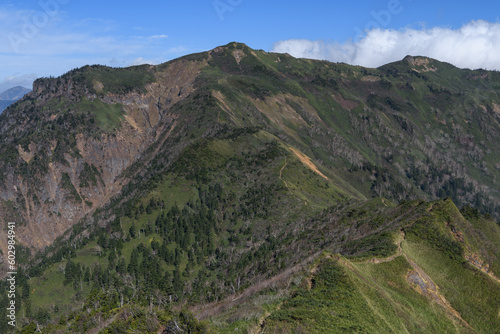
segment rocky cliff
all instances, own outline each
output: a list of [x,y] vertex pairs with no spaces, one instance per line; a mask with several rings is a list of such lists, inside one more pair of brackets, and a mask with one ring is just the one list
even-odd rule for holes
[[[0,217],[2,225],[9,221],[17,222],[17,241],[31,248],[40,249],[49,244],[71,226],[119,193],[132,175],[123,174],[133,163],[144,157],[145,151],[151,144],[159,140],[165,141],[176,128],[179,115],[171,111],[171,107],[193,91],[193,84],[200,70],[207,62],[185,60],[169,63],[157,68],[148,66],[124,70],[117,75],[134,81],[136,73],[149,77],[141,88],[130,86],[118,92],[112,82],[107,82],[106,73],[112,70],[98,66],[88,66],[68,73],[60,78],[45,78],[35,81],[32,92],[3,115],[0,126],[2,183],[0,189]],[[3,230],[0,234],[0,245],[5,255],[7,237]],[[104,76],[104,83],[99,80]]]

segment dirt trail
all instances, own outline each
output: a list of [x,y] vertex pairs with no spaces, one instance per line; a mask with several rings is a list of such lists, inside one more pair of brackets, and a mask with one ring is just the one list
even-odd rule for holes
[[[264,334],[265,332],[265,326],[267,318],[272,314],[266,310],[265,312],[259,320],[258,325],[255,330],[251,331],[252,334]],[[276,311],[280,310],[281,306],[282,306],[283,302],[280,302],[278,306],[276,307],[275,311]]]
[[337,257],[336,255],[336,258],[340,264],[347,268],[355,274],[358,278],[369,286],[376,290],[379,294],[379,296],[385,299],[390,303],[394,302],[393,301],[393,300],[384,289],[382,289],[379,285],[373,278],[367,277],[361,273],[358,269],[354,267],[350,261],[342,257],[343,256]]
[[[454,309],[444,296],[439,292],[439,288],[427,274],[414,261],[413,262],[403,250],[401,246],[402,241],[405,239],[405,234],[403,230],[400,230],[398,237],[396,240],[396,244],[398,248],[397,253],[386,258],[373,258],[369,260],[357,263],[371,263],[376,264],[389,262],[402,255],[413,268],[413,270],[409,271],[406,277],[407,282],[413,286],[418,292],[434,301],[441,306],[450,314],[458,319],[467,327],[472,329],[468,323],[463,319],[458,311]],[[355,272],[360,277],[362,276],[351,264],[348,260],[340,260],[345,266]],[[382,292],[377,286],[375,282],[370,282],[367,278],[362,277],[363,280],[373,287]]]
[[[282,179],[282,172],[287,165],[287,159],[285,156],[285,162],[283,166],[280,170],[280,174],[279,178]],[[286,181],[284,181],[285,183],[286,185]]]
[[[314,267],[310,269],[309,274],[309,275],[307,278],[308,291],[312,289],[312,281],[314,277],[314,275],[317,273],[320,263],[319,261]],[[332,258],[332,255],[326,255],[324,258],[328,259]]]
[[301,202],[301,199],[295,195],[288,185],[286,181],[282,178],[282,173],[284,169],[287,165],[287,157],[285,157],[285,162],[283,166],[280,170],[280,173],[279,178],[285,185],[285,186],[289,191],[297,200]]
[[[251,332],[254,334],[264,334],[263,330],[265,329],[265,324],[266,320],[271,314],[270,312],[266,311],[261,317],[259,320],[257,329]],[[315,274],[317,273],[320,262],[318,262],[314,267],[309,270],[309,275],[306,280],[307,280],[308,289],[311,290],[312,288],[312,280]],[[279,310],[284,302],[280,302],[278,306],[276,307],[275,311]],[[325,258],[332,258],[332,255],[326,255]],[[315,257],[319,255],[319,253],[317,253],[312,256]]]
[[258,334],[262,333],[265,325],[266,320],[271,314],[270,312],[266,310],[264,314],[259,318],[258,325],[253,329],[249,331],[253,334]]
[[397,253],[386,258],[372,258],[368,260],[358,263],[372,263],[376,264],[388,262],[392,261],[396,258],[402,255],[403,252],[401,247],[401,243],[405,238],[405,234],[403,230],[401,229],[396,240],[396,244],[398,248]]

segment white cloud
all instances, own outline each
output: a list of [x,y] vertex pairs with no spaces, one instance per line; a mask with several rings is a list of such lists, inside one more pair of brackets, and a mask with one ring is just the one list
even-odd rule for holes
[[152,65],[156,65],[159,63],[156,61],[144,59],[143,57],[139,57],[132,60],[132,61],[127,64],[127,66],[133,66],[147,64]]
[[155,35],[148,37],[151,39],[163,39],[168,38],[168,36],[163,34],[159,35]]
[[41,7],[34,10],[19,10],[12,6],[8,7],[0,5],[0,70],[0,89],[7,88],[17,85],[31,87],[33,80],[38,76],[58,76],[74,68],[83,66],[87,64],[98,64],[116,66],[127,66],[139,64],[157,64],[168,60],[184,49],[182,46],[176,46],[169,42],[167,34],[123,35],[117,23],[113,21],[89,18],[74,22],[67,19],[63,6],[52,15],[43,11]]
[[404,58],[405,55],[426,56],[450,63],[462,68],[480,68],[500,70],[500,22],[493,23],[480,20],[471,22],[455,30],[449,28],[437,27],[429,29],[407,29],[399,30],[375,29],[368,31],[365,37],[356,42],[349,41],[344,43],[339,43],[328,41],[316,41],[296,39],[280,41],[273,45],[273,52],[288,53],[295,57],[330,60],[336,62],[342,62],[369,67],[375,67]]

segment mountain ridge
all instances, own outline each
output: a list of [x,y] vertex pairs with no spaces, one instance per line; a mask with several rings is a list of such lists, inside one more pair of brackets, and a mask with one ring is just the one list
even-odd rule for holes
[[23,96],[31,91],[32,90],[21,86],[16,86],[11,88],[4,91],[5,92],[0,93],[0,100],[17,100],[23,97]]
[[[355,166],[350,168],[367,171],[365,164],[378,164],[376,156],[372,153],[368,153],[365,148],[361,149],[362,145],[372,146],[371,150],[377,154],[385,154],[384,161],[391,161],[394,157],[394,153],[385,153],[378,147],[374,146],[370,139],[370,135],[362,122],[367,122],[357,117],[353,118],[353,110],[358,110],[357,113],[365,113],[366,117],[372,117],[382,127],[379,131],[394,132],[394,127],[400,127],[401,133],[412,136],[416,125],[422,127],[414,122],[422,120],[411,120],[408,116],[406,109],[413,110],[415,106],[398,103],[393,97],[380,98],[373,94],[373,88],[382,89],[381,93],[387,95],[387,91],[392,89],[393,85],[388,80],[371,74],[380,75],[378,70],[370,70],[342,64],[335,64],[323,61],[303,60],[298,60],[286,55],[273,54],[252,50],[243,44],[231,43],[224,47],[218,47],[211,51],[187,56],[155,67],[145,65],[122,69],[115,69],[99,66],[89,66],[67,73],[60,78],[48,79],[38,79],[34,85],[34,89],[21,103],[27,104],[31,103],[32,107],[40,104],[49,103],[49,107],[59,111],[52,111],[50,117],[66,122],[58,106],[68,99],[76,111],[72,111],[67,115],[73,120],[68,120],[74,123],[86,118],[94,118],[93,122],[97,123],[100,129],[104,130],[114,136],[115,130],[127,128],[128,134],[123,133],[125,137],[133,138],[132,133],[147,137],[150,144],[158,139],[158,133],[153,134],[162,117],[161,112],[156,110],[174,105],[193,92],[193,84],[197,80],[197,85],[202,85],[201,81],[211,78],[208,72],[200,69],[207,68],[211,66],[220,66],[222,73],[229,73],[229,79],[234,80],[234,88],[240,93],[246,90],[249,95],[249,104],[253,111],[247,114],[253,116],[236,115],[224,96],[216,85],[198,96],[212,104],[216,110],[218,119],[214,125],[216,127],[226,126],[233,123],[237,126],[261,126],[263,120],[265,125],[269,120],[282,131],[281,136],[285,136],[290,140],[295,141],[295,145],[301,145],[304,149],[308,146],[294,128],[298,127],[303,129],[304,134],[315,140],[315,145],[323,147],[342,156],[341,160],[347,161],[347,165]],[[360,109],[363,102],[360,98],[350,99],[347,93],[338,92],[330,96],[322,96],[329,99],[331,104],[342,109],[347,110],[350,115],[346,118],[347,114],[336,116],[335,120],[328,114],[319,115],[317,110],[323,110],[327,105],[323,107],[321,101],[307,93],[300,86],[287,84],[283,76],[290,75],[292,79],[296,73],[281,74],[271,66],[280,66],[286,59],[312,69],[318,64],[316,77],[302,77],[303,85],[314,85],[313,92],[324,94],[321,90],[330,87],[338,87],[338,81],[347,80],[347,84],[359,89],[359,85],[366,86],[361,89],[371,92],[365,97],[365,112]],[[410,80],[413,76],[424,82],[428,81],[424,75],[436,75],[436,71],[419,72],[419,68],[423,69],[434,66],[445,66],[435,61],[418,57],[413,59],[421,59],[421,65],[404,61],[389,64],[382,70],[387,71],[386,78],[393,77],[402,66],[412,66],[409,70]],[[52,151],[60,148],[61,153],[55,155],[63,165],[68,163],[65,157],[65,147],[74,145],[71,154],[78,156],[81,147],[84,152],[85,145],[95,146],[96,143],[83,144],[85,136],[79,135],[75,133],[75,137],[65,144],[58,142],[54,148],[50,146],[54,144],[47,143],[44,149],[47,156]],[[467,176],[466,168],[470,168],[462,163],[453,173],[447,172],[458,180],[456,182],[468,183],[471,189],[476,189],[477,194],[481,195],[486,188]],[[31,157],[37,155],[30,151],[36,151],[34,144],[24,140],[21,146],[13,147],[18,153],[11,153],[23,158],[19,163],[23,164],[22,161],[31,165]],[[18,130],[26,126],[32,117],[25,113],[20,117],[8,117],[3,121],[2,132],[5,138],[6,130],[15,123]],[[448,99],[455,93],[425,84],[431,94],[426,97],[432,104],[436,98]],[[468,150],[467,146],[474,145],[472,154],[477,154],[478,158],[484,155],[484,149],[477,147],[468,135],[461,135],[457,133],[454,135],[462,146]],[[155,101],[151,98],[151,91],[144,95],[146,85],[170,88],[169,98],[158,97],[163,93],[157,90]],[[353,131],[364,131],[364,143],[358,143],[349,135],[344,132],[349,128]],[[76,168],[74,176],[69,174],[72,184],[80,183],[76,180],[84,169],[85,164],[79,163],[72,168]],[[473,79],[470,75],[473,71],[456,69],[464,81],[486,81],[483,79]],[[329,144],[320,142],[317,135],[311,134],[321,132],[323,137],[333,136],[336,142],[334,148]],[[492,124],[498,124],[496,120],[496,106],[500,106],[500,101],[498,105],[494,103],[490,106],[480,107],[485,109],[486,113],[491,113],[493,118]],[[234,75],[230,73],[245,73],[245,71],[254,71],[252,75],[240,77],[248,81],[245,86],[237,87],[243,83],[239,78],[241,74]],[[435,122],[447,124],[445,119],[440,119],[441,110],[437,108],[434,112]],[[179,86],[175,80],[169,83],[170,78],[185,78],[185,87]],[[274,88],[260,80],[259,76],[275,82]],[[316,159],[320,161],[328,159],[332,165],[331,158],[314,153]],[[383,137],[390,141],[395,137],[391,134],[385,135],[378,132],[376,136]],[[430,148],[425,148],[422,140],[417,142],[418,149],[424,152]],[[277,113],[273,109],[273,105],[288,106]],[[145,149],[147,145],[140,149],[136,144],[132,144],[136,151],[135,156]],[[113,77],[120,80],[117,85],[111,81],[106,82],[107,78]],[[327,80],[323,76],[334,75],[324,73],[339,73],[340,77],[335,76]],[[443,163],[451,165],[457,165],[446,156]],[[417,170],[404,173],[406,174],[418,172],[421,176],[422,166],[417,166]],[[83,205],[79,210],[83,212],[90,212],[82,200]],[[294,93],[281,95],[278,90],[289,90]],[[170,69],[171,74],[161,74],[162,68]],[[124,166],[130,165],[135,159],[130,156]],[[480,196],[474,204],[486,204]],[[15,185],[18,189],[21,185],[15,182],[8,186],[11,190]],[[495,77],[496,72],[480,72]],[[90,133],[96,131],[89,129],[76,130]],[[111,172],[112,178],[116,177],[119,173],[117,169],[115,172]],[[410,84],[406,84],[405,89],[414,90]],[[401,186],[408,189],[408,185],[399,181]],[[152,77],[152,71],[157,71],[156,79]],[[466,127],[469,121],[466,119],[461,121]],[[376,111],[372,116],[367,107]],[[352,80],[345,79],[345,75],[351,75]],[[337,69],[333,71],[328,69],[329,66],[333,66]],[[349,127],[340,127],[335,124],[345,124]],[[98,162],[86,161],[89,166]],[[112,171],[116,168],[108,165],[108,170]],[[346,168],[346,163],[341,161],[342,168]],[[184,66],[191,67],[191,70],[185,71]],[[125,93],[124,97],[118,97],[120,92]],[[378,190],[380,194],[384,191],[383,186]],[[493,213],[494,208],[490,207],[487,211]],[[291,122],[291,126],[286,125],[283,121]],[[36,115],[35,119],[42,117],[41,113]],[[148,103],[138,102],[145,98]],[[270,90],[279,88],[275,94]],[[281,112],[285,113],[285,118],[280,117]],[[141,108],[147,108],[148,112],[141,111]],[[159,83],[158,80],[164,80],[165,84]],[[245,65],[245,59],[249,59],[249,63]],[[387,112],[394,114],[388,118]],[[490,175],[493,168],[488,167]],[[256,81],[263,86],[256,86]],[[7,197],[12,199],[13,193]],[[376,71],[370,74],[366,71]],[[46,171],[48,166],[42,166]],[[39,161],[47,160],[42,157]],[[118,190],[111,192],[115,195]],[[421,180],[414,180],[414,182],[421,182]],[[288,65],[282,68],[287,70]],[[67,174],[70,170],[62,172]],[[256,52],[260,52],[256,58]],[[354,68],[359,72],[353,72]],[[213,85],[214,81],[208,81]],[[53,126],[47,122],[47,126]],[[72,186],[68,184],[70,191]],[[459,96],[464,93],[458,92]],[[402,181],[408,182],[407,178]],[[116,72],[116,74],[105,75]],[[98,139],[100,134],[96,133]],[[213,62],[210,66],[208,62]],[[77,110],[87,110],[82,112]],[[76,215],[81,218],[81,214]],[[82,101],[81,96],[85,97]]]
[[[395,331],[425,332],[425,328],[462,332],[487,332],[498,325],[496,297],[500,293],[495,278],[500,276],[498,222],[500,193],[497,182],[500,173],[499,148],[494,145],[500,137],[500,76],[497,72],[465,70],[429,58],[412,56],[376,69],[291,57],[252,49],[242,43],[231,43],[209,51],[190,55],[155,66],[145,65],[116,69],[97,65],[85,66],[55,78],[36,79],[32,91],[0,116],[0,218],[16,222],[25,326],[44,323],[49,331],[126,330],[133,327],[148,332],[178,328],[231,333],[240,330],[290,332]],[[187,311],[176,309],[185,303],[204,324],[196,322]],[[476,291],[484,303],[479,303],[468,291]],[[4,262],[7,245],[0,241]],[[4,229],[0,230],[0,240],[7,240]],[[415,318],[412,311],[417,308],[421,318]]]

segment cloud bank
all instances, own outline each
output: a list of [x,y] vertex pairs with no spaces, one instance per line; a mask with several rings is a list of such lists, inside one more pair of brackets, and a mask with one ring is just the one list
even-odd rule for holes
[[350,41],[343,43],[324,41],[315,41],[300,39],[295,39],[280,41],[273,45],[272,52],[288,53],[295,57],[327,60],[335,62],[341,62],[368,67],[377,67],[395,61],[403,59],[406,55],[421,56],[426,56],[450,63],[461,68],[500,70],[500,22],[493,23],[480,20],[471,22],[455,30],[448,28],[437,27],[429,29],[405,29],[401,30],[375,29],[368,31],[365,37],[355,42]]

